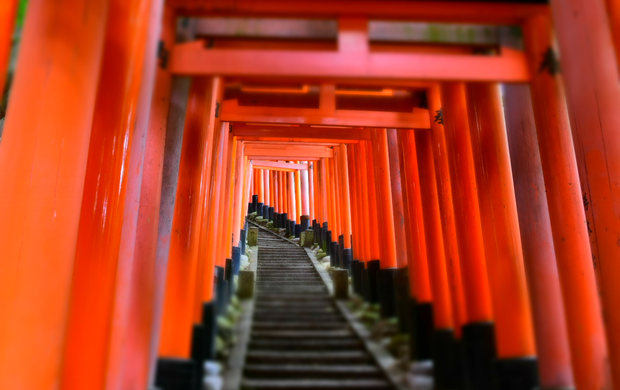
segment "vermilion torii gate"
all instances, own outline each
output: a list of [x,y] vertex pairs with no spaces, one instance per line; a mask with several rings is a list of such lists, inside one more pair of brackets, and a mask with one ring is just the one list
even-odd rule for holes
[[[413,312],[428,323],[429,335],[450,345],[461,341],[466,361],[480,363],[481,370],[469,369],[468,386],[485,389],[493,371],[503,389],[512,388],[516,376],[539,380],[541,388],[611,389],[620,382],[620,296],[616,280],[620,272],[620,177],[619,103],[617,49],[618,24],[615,3],[601,0],[551,0],[550,5],[523,2],[361,1],[52,0],[30,0],[0,148],[0,302],[5,320],[0,323],[0,387],[10,389],[143,389],[154,383],[157,359],[173,358],[199,365],[212,352],[191,346],[205,336],[216,305],[212,284],[219,267],[238,253],[246,207],[251,195],[264,195],[267,187],[278,213],[308,211],[321,226],[326,222],[349,256],[368,265],[377,259],[383,273],[408,267]],[[380,45],[371,40],[368,25],[375,20],[513,25],[522,27],[524,51],[498,44],[491,48],[451,45]],[[292,39],[286,43],[204,41],[178,18],[207,17],[330,19],[339,22],[335,37],[329,43]],[[0,86],[4,86],[16,0],[0,4]],[[226,95],[231,83],[271,85],[270,105],[252,105]],[[377,99],[398,89],[422,93],[425,100],[404,110],[376,109]],[[309,161],[307,187],[296,172],[252,173],[283,164],[263,161]],[[310,107],[285,105],[294,93],[318,103]],[[318,91],[282,91],[281,85],[318,85]],[[345,94],[368,99],[352,108],[341,105]],[[561,68],[557,63],[554,33],[562,56]],[[417,358],[426,359],[432,351],[420,347]],[[451,363],[433,355],[437,369]],[[486,367],[497,357],[496,368]]]

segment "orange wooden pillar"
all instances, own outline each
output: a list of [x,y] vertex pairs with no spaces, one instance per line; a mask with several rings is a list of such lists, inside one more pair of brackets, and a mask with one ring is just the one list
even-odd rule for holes
[[360,227],[362,254],[359,260],[366,262],[372,260],[370,230],[371,229],[370,218],[371,210],[370,212],[369,199],[371,193],[368,188],[368,175],[365,143],[361,142],[354,146],[356,153],[355,166],[357,170],[357,175],[359,183],[358,194],[360,218]]
[[[151,0],[113,1],[109,2],[109,13],[116,16],[108,20],[99,85],[93,120],[79,228],[73,275],[71,299],[62,373],[63,387],[69,389],[91,388],[102,389],[106,386],[106,372],[110,350],[117,284],[117,278],[124,279],[127,264],[119,262],[125,202],[129,177],[125,170],[130,164],[137,113],[142,109],[137,103],[149,104],[148,100],[139,101],[143,73]],[[120,48],[118,42],[126,42]],[[132,183],[136,178],[135,174],[131,177]]]
[[378,231],[379,240],[382,242],[381,249],[381,268],[392,268],[397,267],[396,243],[394,229],[394,219],[392,211],[392,201],[389,171],[389,160],[387,134],[386,129],[371,129],[372,141],[373,166],[375,181],[375,192],[377,201]]
[[507,130],[515,189],[525,268],[530,295],[539,368],[541,388],[574,388],[566,321],[553,241],[546,196],[544,196],[545,186],[529,88],[525,86],[515,85],[504,85],[503,97]]
[[[618,5],[614,3],[613,14],[607,15],[604,0],[580,1],[570,0],[561,5],[555,1],[551,2],[558,42],[562,53],[562,69],[566,83],[566,96],[571,115],[570,115],[575,147],[584,156],[581,179],[581,190],[584,206],[592,214],[588,221],[588,226],[594,236],[596,263],[600,271],[600,286],[604,323],[607,330],[607,343],[613,383],[616,387],[620,386],[620,314],[617,309],[620,304],[620,290],[616,275],[620,274],[620,265],[617,260],[620,256],[620,137],[618,133],[620,114],[614,108],[620,104],[620,91],[617,86],[619,75],[617,54],[620,41],[614,46],[612,37],[618,39],[620,28],[618,21]],[[574,15],[582,15],[583,19],[576,19]],[[582,374],[575,372],[577,378]]]
[[4,96],[4,92],[12,46],[12,41],[19,1],[17,0],[4,0],[0,6],[0,97]]
[[[353,239],[351,243],[352,247],[353,259],[360,261],[362,249],[361,248],[360,218],[361,214],[359,209],[360,199],[359,200],[358,186],[359,178],[355,160],[357,155],[353,145],[346,145],[347,155],[346,153],[347,163],[347,174],[349,185],[351,216],[351,227]],[[352,275],[357,270],[353,270]]]
[[457,339],[461,339],[461,326],[467,322],[465,302],[461,274],[460,259],[458,247],[450,173],[450,166],[447,151],[446,140],[443,123],[439,86],[434,86],[427,91],[429,110],[431,118],[431,137],[432,149],[435,171],[435,178],[437,194],[439,201],[440,213],[444,247],[444,251],[455,323],[454,332]]
[[272,204],[271,199],[271,190],[270,175],[270,171],[268,170],[262,170],[263,175],[264,189],[264,205],[270,205]]
[[334,158],[327,159],[329,170],[329,192],[331,207],[331,217],[333,221],[331,228],[333,241],[338,243],[338,238],[340,234],[340,220],[339,215],[340,211],[338,208],[338,192],[336,176],[336,171],[334,168]]
[[[218,239],[218,252],[216,261],[216,265],[224,268],[226,263],[226,259],[230,257],[230,243],[231,241],[228,226],[230,219],[230,210],[229,206],[230,202],[231,175],[232,169],[232,160],[230,156],[233,151],[233,136],[230,135],[230,132],[225,130],[225,138],[223,160],[222,180],[223,192],[220,198],[220,207],[219,220],[217,229]],[[268,184],[263,180],[265,195],[268,191]]]
[[297,210],[295,185],[296,183],[295,176],[295,172],[288,172],[288,194],[289,210],[289,214],[288,219],[292,221],[297,221]]
[[[438,388],[454,388],[458,383],[459,378],[458,374],[462,368],[460,360],[456,358],[454,352],[459,347],[455,342],[455,319],[445,254],[439,199],[435,180],[436,176],[433,155],[432,137],[430,132],[418,130],[415,134],[415,140],[417,156],[417,166],[424,169],[418,169],[420,185],[420,194],[419,198],[424,199],[424,225],[433,303],[433,318],[434,330],[432,336],[432,354],[434,362],[434,375],[435,383]],[[407,139],[414,134],[408,133]]]
[[349,269],[351,264],[352,259],[351,233],[352,235],[351,218],[350,188],[348,179],[347,150],[345,144],[341,144],[339,148],[335,151],[334,158],[335,162],[337,161],[336,167],[338,171],[337,175],[339,180],[339,192],[340,200],[339,205],[342,224],[341,229],[343,238],[342,255],[341,263],[345,269]]
[[[294,178],[295,182],[294,186],[295,190],[295,194],[296,216],[296,224],[302,223],[300,219],[303,212],[302,206],[302,202],[301,179],[301,173],[298,169],[294,173]],[[297,160],[296,163],[300,163]]]
[[[309,184],[308,169],[299,171],[300,176],[301,188],[301,214],[310,217],[310,197],[309,188],[310,188]],[[307,162],[301,162],[302,164],[307,165]]]
[[467,322],[463,327],[464,358],[468,366],[468,378],[472,387],[478,389],[485,389],[491,387],[491,363],[496,355],[493,319],[483,240],[474,163],[468,126],[468,118],[464,83],[444,83],[441,87],[442,110],[447,149],[450,160],[450,175],[453,194],[459,194],[453,198],[462,275],[467,315]]
[[212,146],[213,128],[206,124],[204,110],[215,106],[215,95],[218,82],[204,78],[192,80],[183,137],[183,143],[178,171],[178,181],[176,193],[174,216],[172,223],[172,231],[177,233],[171,235],[168,258],[168,268],[165,294],[159,355],[165,357],[189,358],[190,352],[192,325],[195,320],[195,286],[200,257],[199,253],[205,206],[202,200],[208,193],[202,182],[207,180],[210,168],[203,165],[202,161],[207,158]]
[[380,239],[378,232],[379,226],[379,205],[377,201],[377,192],[375,183],[374,162],[372,144],[370,141],[365,141],[360,143],[362,157],[366,164],[366,189],[368,197],[368,221],[369,227],[368,229],[370,249],[370,256],[371,260],[380,260],[381,258],[383,244]]
[[309,206],[309,218],[311,222],[316,219],[317,211],[316,203],[315,186],[314,161],[307,162],[308,168],[308,190],[309,200],[308,198]]
[[[534,69],[531,90],[538,138],[558,268],[564,301],[575,384],[578,389],[611,388],[611,380],[608,376],[608,359],[605,336],[594,274],[588,229],[584,211],[583,191],[577,185],[579,177],[575,156],[575,148],[583,153],[588,171],[587,183],[581,183],[587,190],[588,207],[594,207],[595,220],[589,224],[598,244],[598,262],[605,271],[602,276],[615,273],[614,261],[606,267],[604,261],[614,250],[617,221],[610,221],[614,213],[613,196],[617,156],[617,136],[612,133],[615,112],[606,109],[616,104],[617,91],[614,86],[616,78],[614,55],[610,52],[610,40],[602,7],[599,1],[585,3],[569,1],[561,4],[552,3],[559,40],[563,49],[564,67],[567,77],[569,103],[574,114],[573,132],[582,142],[574,147],[561,80],[554,67],[546,65],[541,72],[541,59],[546,58],[546,64],[553,65],[553,52],[549,51],[551,39],[551,27],[549,21],[542,19],[530,19],[525,30],[530,69]],[[610,331],[607,335],[612,345],[617,335],[615,321],[617,314],[612,305],[607,307],[607,319]],[[574,11],[591,19],[598,14],[598,22],[586,28],[582,21],[572,18]],[[603,303],[612,298],[604,289],[614,287],[615,282],[606,282],[602,279]],[[618,361],[612,357],[612,365]],[[602,218],[597,221],[596,213]],[[602,246],[601,240],[608,242]]]
[[[3,251],[0,266],[0,303],[8,320],[0,323],[0,387],[10,389],[31,389],[52,388],[58,385],[60,378],[74,261],[92,122],[103,49],[108,1],[92,1],[74,0],[59,4],[55,1],[36,1],[31,3],[23,31],[21,47],[0,149],[0,200],[0,245]],[[67,46],[73,49],[71,53],[66,52]]]
[[[398,148],[398,130],[394,129],[387,129],[388,156],[389,158],[389,174],[391,190],[392,208],[392,212],[394,224],[394,234],[396,254],[396,264],[398,268],[403,268],[408,266],[408,261],[405,230],[405,221],[406,217],[404,212],[403,199],[403,195],[401,183],[401,173],[400,158]],[[428,271],[423,277],[428,285]],[[425,262],[425,255],[420,262]]]
[[237,141],[236,154],[235,152],[234,187],[233,212],[233,219],[232,240],[233,246],[238,246],[240,241],[240,232],[242,228],[241,224],[243,211],[246,206],[243,202],[243,187],[245,166],[244,161],[244,141]]
[[[427,254],[426,231],[424,224],[424,215],[418,168],[415,134],[415,130],[402,130],[392,136],[388,135],[390,142],[397,143],[395,147],[399,149],[401,174],[404,178],[403,197],[404,209],[406,213],[403,228],[407,235],[404,245],[407,252],[410,283],[410,308],[414,313],[416,328],[415,333],[411,334],[412,348],[411,357],[416,360],[426,360],[431,358],[431,343],[433,327],[433,292],[431,288],[431,280],[429,272],[429,259]],[[390,140],[391,136],[397,140]],[[429,169],[425,165],[424,170]]]
[[539,381],[529,299],[526,283],[516,205],[505,125],[499,85],[494,83],[470,83],[467,87],[470,135],[476,169],[476,178],[482,223],[490,290],[493,296],[492,302],[495,322],[496,344],[498,359],[497,364],[503,372],[495,377],[501,388],[509,388],[516,378],[527,382],[527,387],[536,387]]
[[149,13],[145,58],[143,65],[143,78],[138,98],[132,149],[127,170],[135,173],[128,179],[123,220],[116,279],[124,282],[117,283],[114,300],[113,322],[106,373],[106,388],[148,388],[152,340],[158,336],[153,333],[155,319],[153,315],[156,307],[162,305],[161,294],[154,289],[162,287],[166,276],[156,273],[156,255],[159,213],[167,113],[170,93],[171,77],[168,71],[161,66],[157,56],[158,42],[170,44],[174,41],[174,32],[170,27],[175,18],[168,8],[163,21],[165,27],[162,32],[163,2],[154,2]]
[[324,224],[331,220],[329,214],[330,211],[328,194],[327,193],[327,188],[328,182],[327,175],[326,158],[322,158],[318,162],[319,165],[317,170],[318,176],[318,181],[320,189],[321,211],[321,222]]
[[[205,259],[204,271],[202,271],[202,276],[203,284],[196,289],[197,294],[202,294],[202,302],[207,303],[215,302],[216,306],[219,302],[216,301],[222,297],[214,296],[214,285],[215,267],[220,265],[224,262],[221,258],[222,252],[222,239],[221,232],[224,228],[222,222],[226,211],[222,209],[222,199],[225,195],[227,161],[226,160],[227,148],[229,143],[229,139],[228,123],[224,122],[220,123],[216,123],[216,134],[213,145],[213,155],[211,175],[211,184],[209,190],[209,208],[206,245],[202,246],[200,253]],[[201,311],[197,308],[195,312],[195,318],[197,323],[201,315]]]

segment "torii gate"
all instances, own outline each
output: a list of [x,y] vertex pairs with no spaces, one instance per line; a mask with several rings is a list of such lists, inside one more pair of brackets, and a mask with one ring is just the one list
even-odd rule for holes
[[[237,1],[232,4],[191,0],[160,1],[142,0],[37,0],[30,3],[0,151],[0,247],[0,304],[9,320],[0,325],[0,388],[96,388],[125,384],[130,388],[145,388],[158,342],[160,312],[165,311],[160,351],[188,358],[193,323],[199,324],[202,304],[212,301],[213,268],[231,250],[225,236],[238,234],[220,211],[235,203],[233,220],[241,221],[239,188],[248,187],[243,155],[227,129],[230,122],[365,127],[370,136],[319,167],[328,173],[335,159],[344,167],[350,155],[365,155],[367,182],[376,181],[375,203],[381,209],[418,210],[420,196],[406,200],[416,207],[391,204],[393,168],[416,152],[418,161],[435,162],[438,205],[448,253],[459,255],[464,292],[451,295],[464,300],[463,331],[494,320],[498,358],[507,364],[535,354],[524,273],[519,264],[524,259],[532,294],[538,357],[548,362],[541,371],[543,386],[556,374],[567,383],[569,360],[579,389],[612,388],[605,371],[609,360],[615,382],[620,383],[620,315],[617,288],[620,225],[618,195],[620,143],[617,136],[619,94],[616,54],[612,37],[619,34],[617,15],[608,20],[603,0],[552,0],[550,4],[485,4],[476,8],[467,3],[364,1],[354,5],[359,18],[348,18],[352,5],[345,1]],[[335,109],[327,92],[318,111],[256,109],[222,101],[222,78],[228,76],[321,82],[326,92],[336,82],[402,86],[424,80],[440,83],[427,88],[429,111],[416,110],[403,116],[392,114],[355,115]],[[339,16],[338,51],[326,53],[319,51],[280,51],[271,55],[251,49],[206,49],[202,42],[174,43],[176,16],[216,14],[237,15]],[[370,17],[434,21],[511,24],[523,26],[526,52],[502,48],[496,56],[375,52],[369,48],[366,24]],[[502,132],[500,96],[494,82],[529,83],[534,110],[528,113],[528,95],[515,86],[506,90],[506,112],[521,111],[527,119],[521,141],[539,146],[541,163],[524,147],[511,161],[532,175],[513,183],[518,196],[545,185],[549,209],[516,206],[505,136]],[[396,232],[386,212],[376,224],[384,234],[381,259],[389,269],[396,261]],[[553,240],[560,284],[542,276],[556,267],[548,248],[522,227],[525,259],[516,243],[518,217],[534,232]],[[571,131],[562,82],[554,65],[551,15],[560,44],[574,136]],[[562,341],[562,320],[542,314],[559,306],[563,295],[570,355]],[[1,23],[0,70],[6,65],[12,23]],[[601,294],[607,329],[605,335],[592,261],[593,251],[600,267]],[[193,76],[186,115],[179,110],[189,87],[186,79],[172,80],[172,75]],[[10,21],[17,1],[9,1],[0,15]],[[403,163],[407,184],[415,182],[416,171]],[[330,223],[338,218],[333,207],[325,205]],[[501,261],[496,249],[500,245],[512,261]],[[175,300],[164,296],[164,291],[183,291]],[[443,125],[432,120],[437,110],[443,114]],[[179,313],[177,326],[165,322]],[[422,167],[417,180],[429,179]],[[332,175],[326,186],[338,186]],[[341,174],[341,188],[350,185]],[[228,234],[211,234],[219,227]]]

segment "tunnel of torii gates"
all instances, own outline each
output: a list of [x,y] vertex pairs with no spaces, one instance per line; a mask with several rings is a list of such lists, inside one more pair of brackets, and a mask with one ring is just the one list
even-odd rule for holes
[[[201,361],[210,358],[199,343],[210,336],[204,330],[217,305],[213,292],[215,271],[240,255],[247,211],[267,212],[277,225],[299,230],[313,227],[336,266],[379,267],[378,276],[387,280],[398,270],[408,266],[412,312],[440,348],[462,342],[464,358],[480,370],[499,370],[503,382],[539,381],[542,389],[598,390],[620,388],[620,97],[615,40],[620,34],[617,2],[600,0],[552,0],[550,4],[405,1],[350,1],[30,0],[0,150],[0,389],[144,389],[155,383],[157,361]],[[368,26],[371,19],[522,26],[523,49],[497,44],[490,50],[469,45],[384,45],[378,48],[369,38]],[[179,17],[334,18],[338,27],[333,41],[204,39]],[[4,0],[0,6],[0,82],[4,85],[15,0]]]

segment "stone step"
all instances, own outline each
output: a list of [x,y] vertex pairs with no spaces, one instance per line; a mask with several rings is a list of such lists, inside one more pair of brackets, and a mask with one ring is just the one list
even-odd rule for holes
[[276,339],[280,340],[289,339],[324,340],[348,338],[353,337],[355,334],[350,330],[343,329],[339,330],[317,330],[319,331],[305,330],[301,331],[297,330],[274,330],[252,331],[252,337],[258,339]]
[[277,390],[281,389],[302,390],[310,390],[314,389],[329,390],[352,389],[381,390],[393,388],[387,381],[378,379],[345,379],[341,380],[335,379],[322,379],[304,380],[282,379],[243,379],[241,386],[241,390]]
[[291,364],[280,365],[264,364],[251,364],[244,367],[244,375],[249,378],[274,378],[283,379],[287,378],[306,379],[329,379],[333,378],[342,379],[381,378],[382,373],[380,369],[372,365],[313,365]]
[[343,350],[357,348],[363,348],[363,343],[353,335],[350,337],[346,337],[327,339],[264,339],[252,340],[249,345],[249,349],[287,350]]
[[324,329],[344,329],[348,327],[347,323],[344,319],[341,321],[329,321],[312,323],[305,321],[290,321],[286,322],[278,321],[253,321],[253,330],[301,330]]
[[251,350],[247,352],[246,359],[247,364],[255,363],[274,364],[288,364],[299,363],[308,364],[312,363],[317,364],[335,364],[372,363],[371,357],[364,350],[336,351],[282,351],[260,350]]

